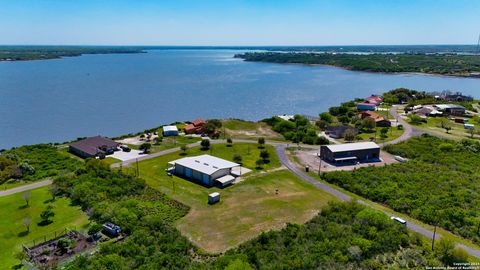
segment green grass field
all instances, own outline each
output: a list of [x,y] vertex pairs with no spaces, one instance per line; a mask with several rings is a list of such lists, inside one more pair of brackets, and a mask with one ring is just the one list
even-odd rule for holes
[[[40,218],[40,214],[45,208],[51,197],[48,187],[44,187],[30,191],[30,200],[29,207],[25,207],[26,204],[23,198],[23,193],[19,193],[3,197],[0,197],[0,265],[2,269],[9,269],[20,262],[15,259],[15,253],[21,250],[21,244],[35,240],[42,239],[44,235],[66,228],[76,227],[78,230],[88,223],[87,216],[81,211],[80,207],[71,206],[69,200],[65,198],[57,198],[53,203],[55,215],[52,219],[54,223],[44,226],[39,226]],[[30,232],[26,235],[26,229],[23,223],[23,219],[27,216],[31,218]]]
[[[268,168],[270,171],[256,171],[244,176],[244,181],[224,189],[207,188],[176,176],[170,177],[166,175],[167,162],[180,157],[179,152],[143,161],[139,163],[140,176],[151,186],[167,194],[171,197],[191,207],[190,212],[177,222],[177,228],[196,245],[208,252],[221,252],[258,235],[263,231],[280,228],[288,222],[293,223],[304,223],[315,215],[320,207],[324,205],[334,197],[301,180],[285,169],[269,169],[279,168],[280,164],[271,146],[266,146],[273,156]],[[230,159],[234,152],[243,153],[246,168],[254,161],[259,154],[255,144],[246,144],[242,143],[229,148],[225,145],[215,145],[212,155]],[[220,204],[207,205],[207,194],[218,191],[222,197]],[[200,154],[200,149],[189,149],[189,155]],[[246,154],[250,150],[250,155]]]
[[[154,142],[152,141],[148,143],[151,143],[152,147],[149,152],[153,153],[161,151],[172,148],[179,147],[183,145],[188,145],[202,140],[202,139],[198,137],[188,136],[171,136],[167,137],[163,137],[163,141],[158,144],[154,144]],[[138,150],[139,149],[139,145],[127,144],[130,148]]]
[[[436,136],[448,139],[458,140],[467,139],[471,139],[471,135],[468,129],[465,129],[463,124],[454,122],[444,117],[430,117],[427,119],[427,123],[416,124],[412,124],[412,127],[419,129]],[[452,129],[447,134],[445,129],[441,128],[441,124],[443,120],[447,120],[451,125]],[[480,135],[475,133],[473,139],[480,139]],[[478,123],[472,122],[474,121],[469,121],[469,123],[476,124],[474,125],[479,126]]]
[[100,161],[104,163],[106,164],[109,165],[116,163],[121,162],[121,160],[111,157],[107,157],[104,159]]
[[[399,137],[403,134],[404,130],[400,130],[395,127],[390,127],[388,132],[386,133],[387,137],[384,139],[380,137],[381,132],[379,131],[383,128],[381,127],[376,127],[376,132],[366,133],[360,133],[356,136],[358,137],[357,141],[370,141],[370,138],[375,137],[376,137],[376,141],[377,143],[381,143],[393,140]],[[338,141],[343,142],[347,142],[343,139],[338,139]]]
[[233,119],[229,119],[227,120],[223,120],[222,123],[223,127],[219,130],[222,132],[225,131],[227,137],[239,139],[252,139],[256,140],[260,137],[263,137],[268,140],[285,141],[282,135],[278,133],[273,131],[266,123],[260,122],[255,122]]

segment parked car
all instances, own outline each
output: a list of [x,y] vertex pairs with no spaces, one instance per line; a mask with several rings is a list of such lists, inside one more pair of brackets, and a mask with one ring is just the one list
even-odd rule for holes
[[122,145],[121,144],[120,149],[122,149],[122,151],[126,152],[130,152],[131,150],[128,146],[124,145]]
[[398,217],[391,217],[391,220],[395,221],[403,225],[406,225],[407,223],[406,221]]

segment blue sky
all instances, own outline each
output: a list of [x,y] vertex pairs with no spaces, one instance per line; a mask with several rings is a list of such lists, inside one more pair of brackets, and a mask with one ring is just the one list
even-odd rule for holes
[[327,0],[323,1],[257,0],[195,0],[53,0],[0,0],[0,44],[60,44],[83,45],[364,45],[387,44],[475,44],[480,32],[480,0],[403,0],[364,0]]

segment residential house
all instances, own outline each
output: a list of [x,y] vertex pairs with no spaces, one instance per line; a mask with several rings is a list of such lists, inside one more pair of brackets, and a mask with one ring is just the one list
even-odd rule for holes
[[339,126],[330,126],[326,127],[325,132],[325,134],[333,138],[344,138],[345,134],[346,131],[349,130],[355,134],[356,136],[358,133],[358,129],[357,129],[354,127],[347,125],[341,125]]
[[367,118],[371,118],[375,120],[376,126],[381,127],[390,127],[391,125],[391,121],[387,119],[384,118],[384,117],[373,111],[363,111],[358,113],[357,112],[357,117],[361,118],[362,119]]
[[375,95],[373,95],[364,99],[364,103],[376,104],[374,105],[379,106],[382,102],[383,98],[381,96]]
[[203,127],[206,123],[206,121],[201,119],[197,119],[197,120],[192,121],[192,123],[185,126],[184,128],[185,134],[199,134],[203,132]]
[[69,145],[69,151],[74,154],[83,158],[92,158],[99,157],[101,158],[108,154],[112,154],[115,151],[117,151],[120,144],[108,138],[100,136],[94,136],[96,137],[91,137],[80,140]]

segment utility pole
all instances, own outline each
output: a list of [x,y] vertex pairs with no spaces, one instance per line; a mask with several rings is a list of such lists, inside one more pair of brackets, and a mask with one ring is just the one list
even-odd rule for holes
[[139,176],[139,169],[138,158],[136,158],[136,173],[137,179]]
[[319,152],[318,154],[319,162],[318,175],[321,176],[321,161],[322,163],[320,152],[321,154],[321,146],[319,146]]
[[436,233],[437,223],[436,223],[434,227],[434,231],[432,241],[432,251],[434,251],[434,245]]

